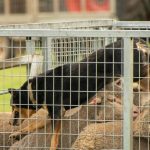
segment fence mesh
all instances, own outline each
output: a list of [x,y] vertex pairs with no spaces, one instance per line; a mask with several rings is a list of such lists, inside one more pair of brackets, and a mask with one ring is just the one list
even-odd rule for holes
[[[116,35],[109,37],[110,33],[104,36],[78,36],[78,30],[73,37],[66,29],[67,36],[47,36],[26,36],[26,30],[21,31],[24,35],[11,36],[1,35],[1,38],[7,38],[0,46],[1,52],[8,51],[9,59],[2,58],[0,64],[0,128],[0,149],[8,149],[12,150],[21,149],[57,149],[78,149],[82,150],[89,149],[97,150],[104,149],[127,149],[132,148],[132,139],[133,141],[133,149],[140,150],[149,150],[149,65],[150,33],[148,28],[146,36],[136,37],[131,33],[123,28],[119,36],[117,31],[113,30]],[[142,34],[143,30],[137,30],[133,29],[137,32]],[[124,31],[130,36],[125,36]],[[86,29],[81,29],[85,31],[90,32]],[[93,31],[101,31],[93,29]]]

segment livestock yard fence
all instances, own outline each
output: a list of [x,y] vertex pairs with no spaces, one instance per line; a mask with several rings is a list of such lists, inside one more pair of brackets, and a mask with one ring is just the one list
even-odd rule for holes
[[[89,21],[64,22],[54,23],[49,23],[16,25],[0,26],[0,37],[8,40],[7,45],[0,45],[1,52],[10,51],[10,58],[0,60],[0,139],[0,149],[4,150],[7,149],[13,150],[20,149],[57,149],[65,150],[70,149],[89,150],[112,149],[121,149],[128,150],[132,149],[139,150],[150,150],[150,93],[149,65],[150,37],[150,22],[125,22],[110,20],[93,20]],[[63,106],[67,109],[64,116],[61,111],[60,118],[54,117],[56,114],[55,108],[59,110]],[[53,108],[52,114],[48,114],[48,107]],[[26,87],[19,88],[26,82]],[[48,95],[53,95],[51,100]],[[21,124],[19,120],[24,120]],[[50,73],[45,73],[49,70]]]

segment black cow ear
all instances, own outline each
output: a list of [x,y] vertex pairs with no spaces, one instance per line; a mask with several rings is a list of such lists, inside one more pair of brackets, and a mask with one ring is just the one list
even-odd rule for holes
[[13,94],[16,90],[17,89],[9,88],[8,91],[10,94]]

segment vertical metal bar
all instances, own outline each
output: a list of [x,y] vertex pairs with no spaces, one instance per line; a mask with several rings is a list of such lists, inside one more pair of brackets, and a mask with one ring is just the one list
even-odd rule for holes
[[44,36],[42,39],[42,52],[44,59],[43,57],[44,61],[43,68],[43,72],[44,72],[50,68],[52,67],[52,61],[50,57],[51,55],[50,56],[52,45],[52,38],[48,37],[45,38]]
[[43,64],[43,72],[45,72],[48,68],[48,64],[47,63],[48,60],[47,55],[48,51],[47,47],[48,49],[47,42],[47,38],[43,37],[42,38],[42,49],[43,61],[44,59]]
[[[51,49],[52,38],[46,37],[42,37],[41,40],[42,44],[41,42],[42,48],[43,61],[43,65],[42,69],[44,73],[45,71],[44,76],[45,77],[44,84],[44,106],[47,102],[45,101],[47,101],[46,96],[46,72],[50,67],[49,61],[50,62],[52,63],[52,60],[50,58],[50,52],[52,52]],[[47,126],[45,126],[45,133],[47,129]],[[54,102],[54,96],[53,98],[53,104]],[[53,80],[54,82],[54,78],[53,76]],[[45,119],[45,123],[46,125],[46,121]],[[53,74],[54,76],[54,71]],[[54,87],[54,84],[53,85]],[[46,143],[45,144],[46,146]]]
[[26,37],[26,48],[27,54],[29,54],[33,55],[35,51],[35,39],[34,39],[31,37]]
[[[32,39],[32,37],[26,37],[26,51],[27,55],[33,55],[35,51],[35,40]],[[26,66],[27,70],[27,77],[29,77],[30,73],[31,65],[29,62]]]
[[123,116],[124,114],[123,129],[123,146],[124,150],[132,150],[133,148],[133,141],[132,124],[132,118],[133,120],[132,114],[133,96],[133,91],[132,87],[133,81],[133,40],[130,38],[124,38],[124,70],[124,78],[123,87],[124,91],[123,95],[124,107]]

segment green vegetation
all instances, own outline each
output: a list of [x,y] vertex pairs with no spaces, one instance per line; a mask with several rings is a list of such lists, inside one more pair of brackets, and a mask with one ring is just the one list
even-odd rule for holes
[[[18,66],[20,67],[16,67],[8,69],[0,70],[0,91],[5,90],[7,90],[9,88],[18,88],[23,84],[26,79],[26,66]],[[5,95],[0,95],[0,112],[7,112],[11,111],[10,102],[10,94],[3,94]]]

